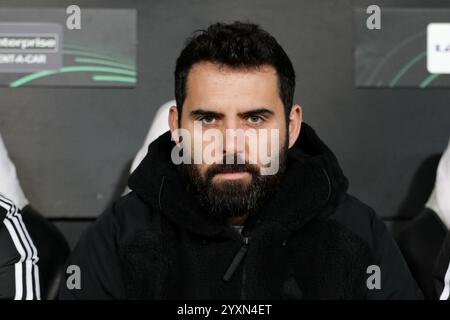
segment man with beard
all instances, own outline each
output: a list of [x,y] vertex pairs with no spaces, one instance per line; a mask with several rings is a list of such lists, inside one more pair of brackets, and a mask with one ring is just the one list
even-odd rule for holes
[[[254,24],[236,22],[231,24],[216,23],[195,34],[183,49],[176,63],[175,76],[176,105],[170,109],[169,120],[170,131],[162,135],[149,146],[147,155],[130,177],[128,185],[132,191],[117,201],[82,237],[69,262],[81,269],[80,288],[62,285],[60,298],[67,299],[418,299],[421,294],[389,233],[370,208],[346,193],[348,184],[333,153],[319,138],[311,127],[302,122],[302,108],[294,103],[295,75],[292,64],[285,52],[272,36]],[[264,163],[254,141],[249,138],[242,143],[227,139],[214,147],[210,155],[216,162],[206,162],[202,152],[199,163],[197,144],[211,151],[204,133],[199,132],[198,126],[203,130],[214,130],[227,136],[226,131],[278,132],[261,141],[270,151],[270,163]],[[189,161],[177,164],[173,157],[175,148],[179,148]],[[274,162],[280,163],[275,174],[262,174]],[[182,130],[189,135],[178,134]]]

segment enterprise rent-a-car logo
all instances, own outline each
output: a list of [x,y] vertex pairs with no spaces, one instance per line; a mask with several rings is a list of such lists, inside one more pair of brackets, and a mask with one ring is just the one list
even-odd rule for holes
[[27,23],[0,23],[0,72],[11,72],[20,73],[60,68],[62,65],[62,54],[61,50],[62,34],[62,28],[58,24],[46,23],[37,23],[33,24]]
[[28,36],[12,35],[6,35],[0,34],[0,52],[5,51],[11,51],[20,50],[27,53],[0,53],[0,63],[30,64],[45,64],[47,60],[47,56],[42,52],[54,52],[57,48],[57,35],[36,35],[32,37]]

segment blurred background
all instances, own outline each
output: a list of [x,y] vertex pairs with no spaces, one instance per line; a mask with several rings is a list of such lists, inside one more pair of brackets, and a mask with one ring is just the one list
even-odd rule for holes
[[[369,47],[372,40],[360,32],[365,20],[356,19],[354,10],[376,4],[382,8],[450,8],[450,2],[443,0],[402,1],[298,0],[253,0],[131,1],[94,0],[84,1],[17,0],[0,2],[0,12],[7,8],[37,8],[45,12],[47,7],[63,9],[75,3],[82,9],[135,9],[135,34],[129,39],[136,49],[126,53],[135,58],[135,84],[122,86],[108,85],[73,86],[51,83],[41,87],[0,87],[0,131],[17,170],[24,191],[33,206],[60,229],[73,247],[83,230],[123,192],[131,162],[143,142],[159,106],[173,98],[173,73],[176,59],[186,39],[195,30],[205,28],[211,23],[221,21],[248,20],[259,24],[277,38],[292,60],[297,75],[296,102],[303,106],[304,120],[314,128],[335,153],[350,183],[350,193],[371,206],[395,233],[421,210],[433,187],[435,170],[440,155],[447,145],[450,134],[450,91],[448,87],[393,86],[356,86],[355,51],[361,43]],[[106,51],[122,38],[118,35],[97,44],[97,51]],[[388,24],[384,27],[382,10],[382,28],[374,37],[374,43],[392,34]],[[133,18],[129,21],[115,20],[119,31],[121,23],[133,26]],[[81,30],[64,31],[64,33],[83,33],[83,26]],[[1,23],[9,19],[0,13]],[[407,23],[401,30],[410,31]]]

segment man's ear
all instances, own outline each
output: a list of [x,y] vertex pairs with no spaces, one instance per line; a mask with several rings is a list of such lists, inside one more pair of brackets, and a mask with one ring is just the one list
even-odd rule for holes
[[300,105],[296,104],[291,108],[289,118],[288,135],[289,139],[289,143],[288,148],[291,148],[295,143],[299,136],[302,122],[302,109]]
[[179,128],[178,123],[179,125],[179,117],[178,110],[176,106],[171,106],[169,110],[169,113],[168,122],[172,137],[173,140],[177,143],[179,143],[179,136],[177,132]]

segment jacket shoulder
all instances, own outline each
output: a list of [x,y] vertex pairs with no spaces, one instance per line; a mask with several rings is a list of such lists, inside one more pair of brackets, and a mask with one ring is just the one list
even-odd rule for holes
[[134,220],[139,220],[149,216],[154,212],[153,207],[147,202],[142,199],[136,192],[132,191],[125,195],[124,195],[115,201],[112,207],[112,213],[116,219],[120,219],[121,220],[125,219]]
[[123,254],[126,250],[127,244],[132,243],[135,236],[146,229],[151,231],[153,211],[147,204],[131,191],[117,200],[83,233],[69,260],[68,265],[77,265],[82,271],[82,290],[70,290],[64,285],[65,281],[61,283],[60,299],[122,299],[126,297],[125,289],[127,284],[123,279],[122,269],[123,265]]
[[334,213],[329,218],[335,219],[338,223],[363,239],[371,247],[373,261],[381,272],[381,290],[367,290],[367,299],[422,299],[423,296],[411,274],[407,265],[395,241],[383,222],[379,219],[373,209],[356,198],[347,194],[343,194],[339,200]]
[[336,220],[341,225],[349,229],[365,240],[372,248],[374,244],[373,233],[379,227],[384,227],[384,223],[378,219],[375,212],[372,208],[355,197],[344,192],[339,198],[334,212],[329,218]]
[[[156,209],[150,204],[142,199],[138,194],[132,191],[118,199],[108,211],[104,214],[106,219],[111,220],[115,227],[117,239],[119,243],[126,243],[131,241],[138,234],[145,232],[153,232],[157,227],[160,224],[161,216]],[[104,217],[100,217],[101,220]]]

